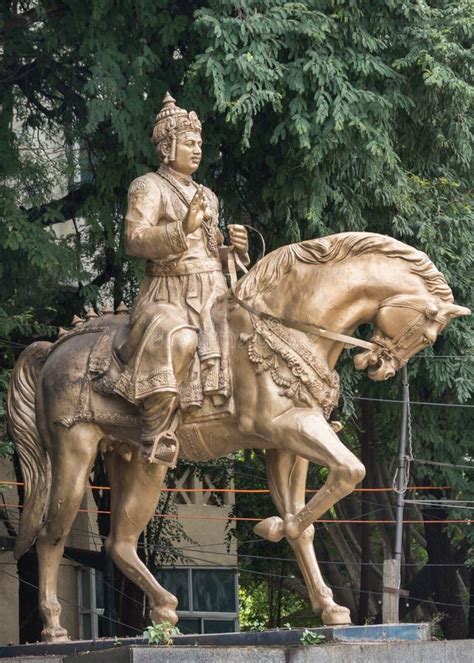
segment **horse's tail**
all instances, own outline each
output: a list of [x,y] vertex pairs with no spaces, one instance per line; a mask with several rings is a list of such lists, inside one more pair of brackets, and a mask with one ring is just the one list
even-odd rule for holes
[[34,343],[25,349],[17,361],[9,385],[7,399],[7,416],[9,432],[14,441],[19,458],[24,482],[24,503],[19,524],[19,529],[15,544],[14,554],[17,560],[33,545],[42,526],[44,514],[47,506],[51,482],[50,460],[38,429],[36,421],[35,400],[38,378],[52,344],[44,341]]

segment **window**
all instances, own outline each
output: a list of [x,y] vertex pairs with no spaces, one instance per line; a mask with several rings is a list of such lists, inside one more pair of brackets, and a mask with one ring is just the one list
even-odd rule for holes
[[213,570],[193,569],[191,573],[192,577],[192,587],[193,609],[197,611],[208,612],[236,612],[235,579],[235,572],[231,570]]
[[238,630],[237,574],[235,569],[229,568],[189,568],[177,567],[161,569],[157,574],[158,581],[178,598],[178,614],[179,618],[178,627],[182,633],[214,633],[233,632]]

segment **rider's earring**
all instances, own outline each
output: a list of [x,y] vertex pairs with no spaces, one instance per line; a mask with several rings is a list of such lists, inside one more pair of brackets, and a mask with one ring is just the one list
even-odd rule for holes
[[170,150],[170,152],[168,156],[168,160],[171,161],[175,161],[176,157],[176,147],[177,143],[176,136],[173,132]]

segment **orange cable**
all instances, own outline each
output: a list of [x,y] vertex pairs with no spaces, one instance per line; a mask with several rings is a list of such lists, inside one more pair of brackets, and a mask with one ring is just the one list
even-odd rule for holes
[[[192,520],[212,520],[235,521],[247,521],[260,522],[262,518],[252,517],[201,516],[166,514],[162,514],[155,512],[155,517],[166,518],[176,518]],[[396,520],[354,520],[318,519],[314,523],[359,524],[395,524]],[[404,520],[403,524],[471,524],[473,520],[456,520]],[[111,510],[102,510],[78,509],[78,512],[84,513],[107,514],[111,514]],[[1,507],[23,508],[23,505],[17,504],[4,504],[0,506]]]
[[[162,492],[176,492],[199,493],[203,492],[226,493],[251,493],[266,494],[270,493],[269,489],[235,489],[213,488],[206,488],[162,488]],[[353,492],[394,492],[393,487],[377,487],[375,488],[355,488]],[[419,490],[445,490],[450,489],[450,486],[410,486],[406,489],[412,491]],[[91,490],[111,490],[110,486],[99,486],[87,485]],[[0,484],[5,484],[21,486],[23,482],[10,481],[6,480],[0,480]],[[320,489],[306,489],[306,493],[316,493]]]

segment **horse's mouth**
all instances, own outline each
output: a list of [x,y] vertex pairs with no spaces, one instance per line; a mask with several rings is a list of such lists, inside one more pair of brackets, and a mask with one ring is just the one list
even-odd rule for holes
[[395,376],[396,372],[396,368],[394,366],[394,360],[389,360],[381,359],[380,363],[374,367],[370,367],[367,372],[369,378],[375,381],[384,381],[389,379]]
[[398,369],[395,359],[381,356],[371,351],[365,351],[355,356],[354,361],[355,368],[358,370],[363,370],[367,369],[367,373],[369,378],[375,381],[384,381],[394,377]]

